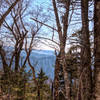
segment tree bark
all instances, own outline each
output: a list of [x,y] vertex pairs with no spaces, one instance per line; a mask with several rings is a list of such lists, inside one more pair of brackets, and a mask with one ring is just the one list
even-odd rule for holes
[[6,55],[4,50],[1,46],[0,48],[0,53],[2,61],[3,69],[3,70],[6,75],[8,71],[9,73],[9,68],[7,63],[6,60]]
[[90,39],[89,33],[89,29],[88,14],[88,0],[81,0],[81,11],[82,25],[82,32],[81,37],[82,35],[81,40],[82,38],[81,53],[81,66],[82,66],[81,70],[85,72],[82,74],[82,89],[81,87],[82,91],[81,89],[82,93],[82,98],[81,96],[82,100],[91,100],[92,86],[92,78],[91,63],[91,53],[90,46],[90,42],[89,37]]
[[60,67],[60,62],[59,64],[60,60],[59,62],[60,56],[59,54],[56,58],[55,68],[55,72],[54,83],[54,100],[59,100],[59,95],[58,97],[59,93],[58,89],[59,87],[59,75],[60,69],[59,71]]
[[95,63],[94,65],[95,69],[95,82],[94,80],[95,84],[95,89],[94,87],[95,91],[94,92],[95,96],[94,100],[100,100],[100,0],[95,0],[95,5],[94,3],[95,8],[94,13],[94,49]]

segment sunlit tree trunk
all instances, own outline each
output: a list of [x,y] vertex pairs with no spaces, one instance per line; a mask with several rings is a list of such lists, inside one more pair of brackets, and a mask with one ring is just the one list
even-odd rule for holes
[[95,0],[95,5],[94,3],[95,8],[94,13],[94,50],[95,62],[94,67],[95,65],[95,89],[94,93],[95,95],[95,99],[93,100],[100,100],[100,0]]

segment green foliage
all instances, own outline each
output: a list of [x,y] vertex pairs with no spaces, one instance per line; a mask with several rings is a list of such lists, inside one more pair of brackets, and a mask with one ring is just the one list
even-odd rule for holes
[[8,95],[8,94],[14,98],[14,100],[18,99],[16,100],[18,100],[22,98],[24,98],[25,94],[25,86],[28,81],[29,77],[28,78],[29,74],[29,73],[24,72],[26,71],[20,72],[14,73],[16,72],[11,71],[10,73],[6,73],[6,75],[4,72],[0,78],[0,83],[2,94],[3,95]]
[[[34,81],[30,79],[30,76],[32,76],[32,73],[31,72],[27,72],[25,70],[15,73],[14,71],[10,71],[10,73],[9,73],[4,74],[3,72],[0,78],[0,85],[2,93],[2,94],[1,96],[7,95],[6,96],[9,94],[13,100],[37,100],[37,87],[34,83]],[[50,88],[49,84],[46,83],[46,80],[48,80],[48,78],[45,74],[41,68],[40,73],[38,73],[36,80],[37,80],[40,92],[40,96],[41,100],[50,100]]]
[[48,78],[45,74],[41,68],[40,73],[38,73],[38,75],[37,79],[40,92],[40,96],[41,100],[47,100],[48,99],[49,100],[50,96],[50,86],[44,82],[46,82],[47,79],[48,81]]
[[48,78],[45,74],[41,68],[40,73],[38,73],[38,75],[37,79],[40,89],[43,88],[44,84],[44,83]]

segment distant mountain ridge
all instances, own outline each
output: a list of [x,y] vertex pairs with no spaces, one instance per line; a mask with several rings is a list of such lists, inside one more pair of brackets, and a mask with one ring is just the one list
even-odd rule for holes
[[54,51],[46,50],[33,50],[30,56],[31,63],[34,65],[37,61],[38,63],[35,68],[36,72],[37,72],[42,68],[46,75],[53,80],[54,78],[54,69],[56,57],[54,53]]
[[[32,50],[30,57],[31,64],[34,65],[37,63],[36,67],[35,65],[35,70],[37,74],[41,68],[42,68],[45,73],[49,78],[53,80],[54,78],[54,69],[56,57],[55,54],[53,50]],[[23,49],[21,53],[21,59],[22,57],[24,62],[26,55],[26,53]],[[26,65],[27,66],[26,70],[29,70],[30,68],[27,62]],[[9,52],[9,50],[13,50],[12,46],[11,48],[10,46],[8,50],[8,48],[6,48]],[[8,57],[11,57],[9,55],[11,54],[8,54]],[[0,68],[2,65],[2,64],[0,64]],[[1,60],[0,62],[1,63]]]

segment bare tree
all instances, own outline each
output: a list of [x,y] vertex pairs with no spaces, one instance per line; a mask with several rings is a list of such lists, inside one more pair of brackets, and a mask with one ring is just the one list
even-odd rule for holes
[[[8,80],[10,81],[9,79],[15,75],[15,78],[18,82],[18,77],[17,79],[18,73],[20,73],[24,70],[26,66],[25,66],[27,61],[27,57],[25,59],[22,64],[22,65],[20,64],[21,54],[22,51],[24,47],[24,42],[27,37],[28,33],[27,28],[26,30],[26,25],[23,21],[23,14],[26,10],[27,5],[26,7],[25,5],[25,9],[24,7],[22,7],[23,2],[21,0],[20,3],[19,2],[18,7],[12,9],[11,13],[12,23],[8,23],[5,19],[4,23],[5,22],[3,25],[3,28],[4,26],[7,32],[8,30],[8,34],[6,34],[7,38],[11,39],[10,41],[11,43],[14,42],[14,43],[13,47],[12,45],[9,46],[12,47],[9,52],[10,52],[10,56],[9,57],[7,51],[8,47],[6,50],[3,46],[4,45],[0,45],[0,54],[2,62],[4,74],[3,77],[4,75],[4,80],[5,82]],[[23,98],[25,97],[20,97],[20,96],[17,98]],[[8,91],[10,87],[9,85],[8,89]],[[28,56],[30,55],[26,55]],[[4,83],[6,84],[7,84],[7,83]],[[7,60],[8,59],[10,60]]]
[[[31,52],[33,49],[35,38],[35,37],[39,32],[39,31],[43,25],[43,24],[38,25],[38,22],[34,23],[35,25],[36,23],[36,26],[34,25],[30,27],[29,25],[28,27],[28,23],[26,23],[22,20],[24,19],[23,17],[25,12],[27,8],[27,4],[25,5],[24,3],[25,7],[23,7],[23,0],[22,1],[21,0],[19,4],[18,2],[18,6],[12,9],[11,14],[11,18],[13,22],[12,23],[8,23],[5,19],[3,26],[8,30],[7,39],[9,35],[9,37],[14,44],[13,45],[14,48],[13,49],[11,52],[11,57],[8,65],[6,57],[7,56],[3,54],[6,54],[5,48],[4,50],[2,46],[0,49],[0,54],[2,59],[4,71],[5,73],[8,72],[8,67],[11,73],[12,69],[13,66],[14,70],[14,74],[15,72],[16,74],[20,72],[23,72],[24,68],[25,69],[27,61],[28,63],[30,68],[31,68],[33,76],[33,80],[37,88],[38,100],[40,100],[40,91],[37,80],[36,79],[34,66],[31,63],[30,58]],[[26,52],[26,56],[21,65],[20,64],[21,57],[21,53],[24,49]],[[28,31],[27,27],[30,28],[31,31]],[[44,22],[46,21],[44,18]],[[40,13],[39,11],[37,14],[37,16],[39,12]]]

